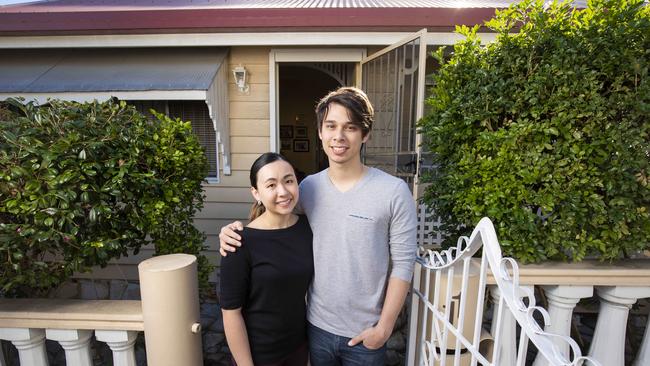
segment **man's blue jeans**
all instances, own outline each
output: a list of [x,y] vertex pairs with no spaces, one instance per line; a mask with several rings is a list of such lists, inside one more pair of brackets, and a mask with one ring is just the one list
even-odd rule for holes
[[386,344],[375,350],[370,350],[360,343],[352,347],[348,346],[349,338],[336,335],[328,332],[308,323],[308,336],[310,356],[310,362],[312,366],[383,366],[385,362]]

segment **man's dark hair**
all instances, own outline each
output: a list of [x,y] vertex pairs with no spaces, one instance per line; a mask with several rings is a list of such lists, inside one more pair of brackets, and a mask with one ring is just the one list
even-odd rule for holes
[[319,131],[321,130],[323,122],[329,110],[329,106],[333,103],[339,104],[347,109],[351,122],[360,128],[364,137],[371,131],[374,120],[374,110],[366,94],[360,89],[353,87],[341,87],[336,90],[331,92],[321,99],[316,107],[317,125]]

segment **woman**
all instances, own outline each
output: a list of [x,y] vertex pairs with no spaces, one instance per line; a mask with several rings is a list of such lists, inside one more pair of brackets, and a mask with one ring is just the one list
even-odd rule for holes
[[265,153],[254,162],[250,172],[251,192],[256,201],[251,211],[250,222],[241,233],[241,249],[221,260],[221,289],[220,300],[228,345],[233,356],[233,364],[241,366],[263,365],[286,366],[303,366],[307,364],[306,319],[305,295],[313,275],[312,233],[305,216],[292,214],[299,197],[298,184],[293,166],[281,155],[276,153]]

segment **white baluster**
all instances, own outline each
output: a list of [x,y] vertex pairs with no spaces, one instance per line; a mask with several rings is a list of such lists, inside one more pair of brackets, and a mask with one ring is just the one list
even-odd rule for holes
[[596,287],[596,291],[601,300],[599,315],[590,348],[589,355],[598,361],[603,365],[612,366],[624,366],[624,350],[627,321],[629,310],[634,303],[640,298],[650,297],[650,288],[644,287],[602,286],[604,287]]
[[42,329],[20,328],[0,328],[0,339],[9,340],[17,348],[19,355],[21,365],[46,366],[48,365],[47,356],[45,346],[45,331]]
[[134,346],[138,333],[137,331],[107,330],[95,330],[95,336],[98,341],[105,342],[108,344],[113,354],[113,364],[116,366],[135,366],[136,364],[134,350]]
[[[500,337],[500,348],[498,351],[499,356],[498,361],[493,364],[503,366],[515,366],[517,359],[516,325],[517,323],[512,313],[507,307],[505,301],[503,305],[505,307],[502,311],[501,326],[500,335],[496,335],[498,305],[501,297],[501,290],[495,285],[490,285],[490,293],[491,299],[494,305],[494,310],[490,332],[495,337]],[[523,288],[527,287],[532,290],[533,286],[519,285]],[[488,355],[489,360],[492,355]]]
[[[554,286],[542,286],[545,292],[548,302],[548,312],[550,316],[550,324],[546,324],[545,331],[560,335],[570,336],[572,318],[572,314],[576,304],[583,298],[593,297],[593,286],[552,285]],[[560,347],[560,351],[568,360],[569,352],[569,348],[568,344],[557,339],[555,343]],[[546,366],[550,364],[539,352],[532,366]]]
[[89,343],[93,332],[89,330],[78,330],[74,329],[70,330],[62,329],[46,329],[46,338],[59,342],[65,352],[66,362],[67,366],[92,366],[92,360]]
[[[420,300],[415,291],[411,291],[411,306],[409,314],[409,331],[407,341],[407,364],[414,365],[418,356],[415,351],[419,349],[417,346],[417,329],[420,325],[418,324],[419,304]],[[422,266],[416,261],[413,280],[413,289],[420,289],[420,283],[422,275]]]
[[642,343],[640,348],[636,356],[633,366],[643,366],[650,365],[650,315],[649,317],[646,326]]

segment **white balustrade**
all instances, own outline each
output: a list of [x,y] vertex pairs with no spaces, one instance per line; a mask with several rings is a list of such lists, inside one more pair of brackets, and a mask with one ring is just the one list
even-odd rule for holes
[[639,350],[635,360],[632,366],[643,366],[650,365],[650,314],[649,314],[641,346]]
[[[97,341],[107,343],[113,354],[113,366],[136,366],[134,347],[138,333],[145,331],[146,323],[143,302],[130,300],[81,300],[59,299],[0,299],[0,340],[10,340],[17,349],[21,366],[47,366],[48,362],[45,347],[45,338],[58,342],[65,351],[66,365],[71,366],[92,366],[90,342],[94,333]],[[140,279],[142,292],[148,294],[151,303],[148,307],[153,314],[148,314],[149,323],[161,322],[171,324],[178,324],[163,342],[151,342],[160,336],[154,332],[147,339],[148,364],[202,365],[201,340],[199,317],[196,257],[176,254],[156,257],[141,263],[139,267],[141,275],[144,268],[151,272],[164,272],[150,289],[146,287],[153,282]],[[176,311],[165,312],[165,317],[160,317],[160,308],[170,307],[169,302],[155,302],[157,292],[163,294],[174,293],[179,297],[172,308]],[[3,356],[0,350],[0,366],[4,366]],[[187,308],[195,308],[195,314],[190,312]],[[181,270],[187,272],[182,275],[176,273]],[[155,329],[168,330],[163,326]],[[178,296],[181,292],[188,296]],[[170,289],[172,283],[177,287]],[[172,337],[177,334],[178,340]],[[185,291],[179,292],[179,287]]]
[[[66,366],[89,366],[93,364],[90,349],[90,341],[93,334],[93,330],[66,329],[5,328],[0,328],[0,339],[11,341],[17,349],[21,365],[47,366],[48,364],[45,348],[45,338],[58,342],[65,352]],[[95,338],[101,342],[106,342],[113,353],[113,366],[136,366],[134,347],[139,331],[115,330],[95,330]],[[4,359],[0,352],[0,366],[5,366]]]
[[[561,263],[549,262],[540,264],[519,266],[518,273],[520,278],[519,287],[532,291],[534,285],[538,285],[546,294],[548,316],[538,331],[568,337],[571,332],[571,325],[574,309],[581,299],[597,296],[600,301],[597,324],[589,350],[589,357],[603,366],[621,366],[628,364],[635,366],[650,366],[650,316],[645,327],[643,339],[632,360],[624,360],[629,309],[640,299],[650,298],[650,260],[628,260],[611,264],[589,261],[578,263]],[[496,362],[486,363],[480,361],[476,364],[506,366],[523,365],[521,353],[527,345],[517,342],[517,322],[512,313],[506,308],[501,295],[502,290],[496,285],[494,276],[488,272],[487,281],[490,292],[490,299],[494,305],[490,325],[490,334],[494,339],[493,348],[498,358]],[[429,344],[424,348],[420,346],[425,338],[422,329],[432,329],[421,322],[431,322],[422,312],[422,304],[416,305],[417,295],[411,305],[412,311],[419,311],[419,316],[411,316],[410,333],[418,334],[420,339],[409,344],[409,365],[422,364],[424,351],[435,356],[434,366],[443,362],[435,353],[443,348],[435,345],[436,335],[431,334]],[[578,345],[568,343],[560,337],[550,337],[549,342],[554,343],[559,357],[569,360],[572,354],[571,347]],[[426,292],[427,270],[416,271],[413,289],[420,289],[422,298],[432,298],[433,288]],[[429,256],[442,263],[458,257],[458,253],[468,250],[457,248],[451,253],[427,251]],[[532,365],[537,366],[553,365],[539,352]],[[592,362],[585,362],[574,359],[572,365],[593,366]],[[453,364],[453,355],[448,355],[446,364]],[[486,358],[491,361],[493,355],[487,353]],[[429,313],[428,317],[435,317],[436,313]],[[437,270],[426,266],[432,273]],[[437,314],[443,318],[449,314]],[[437,306],[433,298],[432,305]],[[503,306],[499,312],[499,303]]]
[[48,364],[47,356],[45,346],[45,332],[41,329],[17,328],[0,328],[0,339],[11,341],[18,351],[20,361],[21,365],[40,366],[47,366]]
[[[497,341],[494,345],[497,356],[497,360],[496,364],[502,366],[515,366],[517,363],[517,349],[513,346],[517,344],[517,333],[516,328],[517,322],[512,312],[508,310],[506,305],[502,298],[500,288],[495,285],[490,285],[489,291],[493,306],[493,313],[490,334],[494,335]],[[534,291],[533,286],[520,286],[530,291]],[[495,336],[499,331],[499,337]]]
[[[545,331],[552,333],[566,336],[570,335],[573,311],[577,303],[583,298],[588,298],[593,296],[593,286],[552,285],[554,286],[541,286],[545,294],[548,301],[548,311],[551,322],[546,324]],[[548,361],[542,356],[538,354],[532,366],[549,366]],[[569,348],[567,344],[562,342],[556,341],[559,349],[565,357],[569,358]]]
[[596,287],[597,294],[600,298],[600,307],[599,316],[589,352],[590,356],[596,359],[604,365],[613,366],[625,366],[624,356],[625,338],[629,309],[640,298],[650,297],[650,287],[605,286],[601,287]]
[[[81,366],[92,365],[92,359],[90,351],[90,340],[94,331],[88,330],[44,329],[10,328],[0,328],[0,339],[11,341],[18,349],[21,365],[39,366],[48,364],[44,343],[46,338],[58,342],[65,351],[66,364],[70,366]],[[136,366],[134,346],[139,331],[113,330],[95,330],[95,336],[98,341],[107,343],[113,353],[113,365],[118,366]],[[4,360],[0,352],[0,366],[4,366]]]
[[69,366],[92,366],[92,359],[90,349],[90,340],[92,336],[92,331],[88,330],[66,329],[46,329],[46,338],[52,340],[56,341],[61,345],[65,352],[66,362]]
[[50,299],[0,299],[0,339],[11,341],[19,351],[20,365],[29,366],[47,366],[48,362],[44,343],[46,338],[58,342],[65,351],[66,365],[71,366],[91,366],[92,362],[90,342],[94,333],[98,341],[107,343],[113,352],[113,365],[118,366],[135,366],[134,344],[138,333],[144,329],[141,305],[139,301],[115,300],[72,300]]
[[[573,311],[580,299],[593,297],[595,288],[601,303],[596,330],[588,353],[604,366],[623,366],[627,320],[630,307],[640,299],[650,298],[650,258],[636,258],[604,263],[597,260],[586,260],[576,263],[556,262],[550,261],[518,266],[519,285],[538,286],[543,289],[548,301],[548,318],[537,332],[546,332],[569,337]],[[419,263],[432,270],[440,270],[469,251],[468,238],[464,238],[464,247],[460,244],[447,250],[436,251],[445,234],[439,231],[440,217],[421,203],[418,208],[418,243],[421,247]],[[513,318],[507,311],[502,313],[498,338],[495,334],[497,326],[498,309],[496,305],[495,313],[489,326],[495,339],[500,359],[497,365],[514,365],[514,354],[518,354],[513,336]],[[644,331],[643,339],[634,359],[624,363],[636,366],[650,366],[650,316]],[[422,334],[421,329],[427,325],[418,324],[418,316],[422,317],[422,306],[415,295],[411,307],[411,321],[409,334]],[[556,337],[550,337],[561,357],[568,359],[570,344]],[[416,363],[418,348],[421,342],[409,342],[409,366]],[[427,281],[424,270],[420,273],[416,266],[414,289],[422,288],[421,283]],[[497,286],[491,286],[490,296],[494,304],[498,305],[501,300]],[[550,364],[539,352],[532,366],[545,366]],[[497,285],[494,276],[488,271],[487,285]],[[419,314],[413,315],[417,309]],[[583,363],[578,359],[577,364]]]
[[115,365],[126,366],[135,366],[136,364],[134,350],[134,346],[138,332],[132,331],[104,330],[97,330],[94,335],[98,341],[105,342],[108,344],[113,354],[113,362]]
[[[532,265],[524,265],[519,268],[520,283],[540,286],[545,292],[548,303],[549,319],[545,321],[544,332],[566,336],[570,335],[573,310],[580,299],[598,296],[600,301],[597,324],[588,354],[602,365],[613,366],[622,366],[627,363],[636,366],[650,365],[650,319],[646,325],[643,341],[634,359],[625,361],[624,357],[628,314],[632,305],[641,299],[650,297],[650,260],[627,260],[612,264],[607,264],[594,261],[586,261],[579,263],[563,263],[549,262]],[[570,356],[569,345],[558,338],[553,341],[558,346],[558,350],[563,357]],[[511,365],[511,358],[516,346],[512,343],[509,349],[500,349],[507,354],[501,356],[504,365]],[[539,353],[532,366],[545,366],[551,364]],[[499,301],[494,293],[490,293],[494,302]],[[494,279],[490,277],[487,283],[494,283]],[[507,348],[508,342],[501,343]]]
[[[7,328],[0,328],[0,339],[11,341],[19,351],[20,365],[48,366],[48,362],[45,347],[45,338],[58,342],[65,351],[66,365],[71,366],[89,366],[93,365],[90,349],[90,341],[93,334],[93,330],[63,329]],[[107,343],[113,354],[113,366],[136,366],[134,346],[139,331],[115,330],[95,330],[95,336],[98,341]],[[0,352],[0,366],[5,366],[1,351]]]
[[496,364],[506,366],[510,366],[515,365],[516,359],[516,348],[511,345],[516,345],[516,320],[503,301],[500,290],[497,285],[491,285],[489,291],[493,306],[493,312],[490,333],[494,335],[498,343],[494,345],[497,358]]

